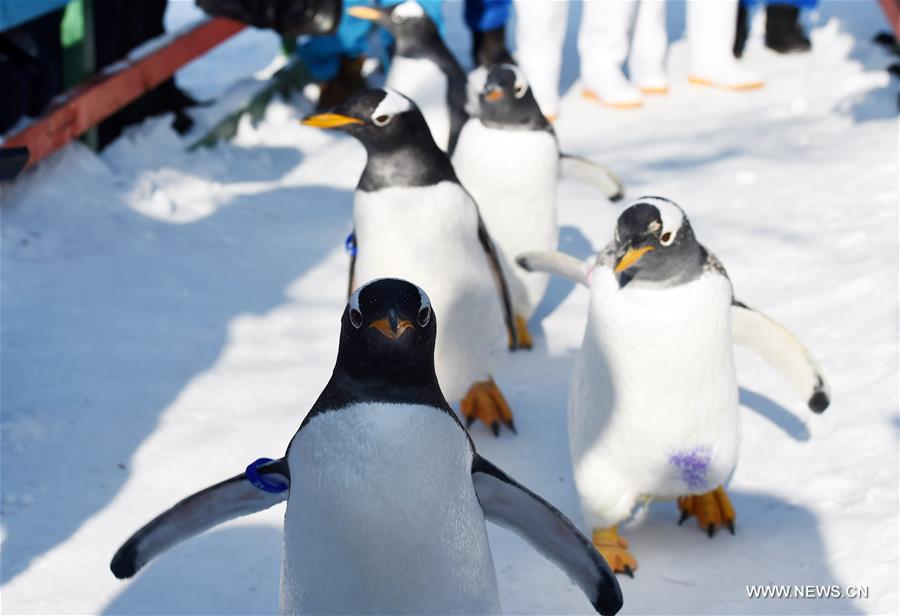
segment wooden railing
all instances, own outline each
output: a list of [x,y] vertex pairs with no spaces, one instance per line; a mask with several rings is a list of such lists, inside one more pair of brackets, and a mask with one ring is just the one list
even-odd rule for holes
[[212,18],[203,21],[181,32],[150,41],[130,54],[127,58],[108,67],[57,97],[43,114],[18,132],[7,136],[3,144],[3,149],[28,148],[27,166],[34,165],[142,95],[168,79],[180,68],[229,38],[246,27],[242,23],[224,18]]

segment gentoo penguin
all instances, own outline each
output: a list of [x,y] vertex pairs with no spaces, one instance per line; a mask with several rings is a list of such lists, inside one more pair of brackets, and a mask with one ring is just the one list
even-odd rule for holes
[[355,6],[347,8],[347,13],[352,16],[373,21],[385,28],[392,34],[396,43],[395,52],[387,75],[386,86],[400,92],[415,101],[427,121],[435,141],[442,150],[452,153],[460,131],[466,119],[466,76],[456,59],[446,46],[432,20],[416,0],[407,0],[402,3],[387,7],[373,7]]
[[527,323],[548,285],[549,275],[526,275],[514,262],[515,255],[527,251],[551,251],[557,248],[556,189],[562,165],[568,170],[579,168],[601,185],[610,200],[619,200],[624,192],[621,183],[606,168],[586,160],[561,154],[553,128],[541,111],[521,70],[510,63],[474,70],[470,77],[470,118],[463,127],[452,157],[453,166],[461,182],[473,196],[497,245],[512,298],[520,347],[530,348],[532,343]]
[[616,571],[632,572],[638,565],[615,528],[639,503],[651,498],[677,498],[682,520],[694,515],[711,537],[722,524],[734,532],[735,513],[723,487],[736,465],[739,441],[738,392],[733,355],[733,341],[747,343],[785,373],[815,412],[823,412],[829,403],[828,387],[819,364],[795,337],[778,324],[734,299],[731,282],[719,261],[697,241],[687,217],[677,204],[659,197],[641,197],[619,216],[613,240],[591,266],[561,253],[535,253],[520,255],[519,262],[525,269],[557,273],[590,287],[588,322],[572,379],[569,403],[569,435],[574,474],[586,521],[593,531],[593,542]]
[[445,315],[440,326],[436,354],[436,366],[442,388],[449,400],[461,400],[461,410],[469,423],[480,418],[497,436],[501,422],[515,430],[509,407],[490,375],[498,355],[504,346],[504,321],[510,346],[517,346],[510,298],[500,262],[474,201],[460,184],[447,155],[435,145],[421,112],[409,98],[387,88],[360,92],[332,112],[310,116],[302,122],[310,126],[339,129],[358,139],[367,150],[367,162],[355,192],[354,217],[356,256],[352,265],[356,282],[385,277],[400,277],[428,288],[437,308]]
[[438,316],[424,291],[404,280],[384,279],[368,283],[353,294],[343,312],[338,354],[332,377],[294,435],[283,459],[250,465],[244,473],[189,496],[136,532],[115,554],[110,567],[117,578],[128,578],[169,547],[226,520],[259,511],[286,500],[281,585],[281,612],[288,614],[499,614],[498,588],[484,519],[514,530],[568,574],[600,614],[615,614],[622,605],[621,591],[612,572],[592,545],[561,512],[480,456],[443,396],[435,374],[433,358]]

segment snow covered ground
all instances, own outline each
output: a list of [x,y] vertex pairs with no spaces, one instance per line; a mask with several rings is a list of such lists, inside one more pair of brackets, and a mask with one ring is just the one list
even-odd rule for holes
[[[282,507],[226,525],[171,551],[130,582],[116,581],[106,568],[115,549],[137,527],[184,495],[237,472],[258,456],[278,457],[331,373],[348,263],[341,244],[350,228],[352,193],[365,157],[356,142],[297,125],[306,109],[273,102],[260,126],[243,125],[235,142],[190,155],[162,118],[132,130],[99,157],[75,143],[14,184],[2,188],[2,613],[265,614],[277,612]],[[868,41],[884,22],[875,2],[826,2],[812,18],[813,54],[779,58],[753,38],[745,60],[768,77],[765,90],[736,94],[687,85],[685,41],[678,40],[671,49],[672,92],[631,113],[602,109],[569,92],[557,127],[564,149],[605,161],[622,176],[631,196],[660,193],[685,206],[698,236],[726,265],[741,299],[787,324],[814,350],[831,376],[834,403],[823,416],[814,416],[771,368],[738,349],[744,433],[741,458],[729,490],[738,514],[737,536],[721,533],[711,540],[692,523],[679,528],[674,503],[653,503],[624,528],[641,566],[634,579],[621,578],[627,613],[898,613],[898,162],[897,87],[883,70],[889,59]],[[494,439],[481,425],[472,431],[480,452],[580,521],[568,459],[564,409],[569,373],[583,330],[587,293],[557,280],[538,313],[536,350],[508,356],[497,377],[516,413],[519,435]],[[573,583],[513,534],[489,528],[504,606],[508,613],[589,613],[590,607]],[[271,34],[248,32],[183,72],[181,82],[208,97],[268,64],[278,44]],[[619,211],[590,188],[566,181],[559,188],[562,249],[582,258],[607,242]],[[867,586],[869,599],[747,600],[749,584]],[[447,4],[448,31],[454,50],[467,59],[468,40],[456,4]],[[578,73],[573,38],[569,41],[564,79],[569,87]],[[684,6],[669,7],[672,38],[681,38]],[[191,16],[192,4],[179,4],[171,17],[173,25]]]

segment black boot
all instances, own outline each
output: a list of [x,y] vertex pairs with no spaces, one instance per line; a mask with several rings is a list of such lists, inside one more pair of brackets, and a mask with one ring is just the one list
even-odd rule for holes
[[515,63],[505,44],[505,27],[503,26],[495,29],[481,32],[477,31],[473,31],[473,58],[477,66],[488,66],[506,63],[511,64]]
[[900,45],[893,33],[885,31],[879,33],[873,38],[873,42],[881,46],[894,55],[900,55]]
[[804,33],[799,23],[799,9],[794,6],[783,4],[770,4],[767,8],[765,43],[767,47],[779,53],[805,52],[811,50],[811,43]]
[[737,59],[742,56],[749,34],[748,12],[743,3],[739,3],[737,16],[737,20],[733,50],[733,54]]

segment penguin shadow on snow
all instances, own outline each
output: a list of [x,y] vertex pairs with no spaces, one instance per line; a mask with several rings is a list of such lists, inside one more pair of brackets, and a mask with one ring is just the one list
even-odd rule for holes
[[124,586],[122,592],[105,607],[102,613],[111,615],[144,614],[277,614],[279,610],[279,587],[282,534],[280,529],[267,526],[254,525],[223,528],[206,533],[171,549],[160,562],[151,564],[134,579]]
[[810,440],[811,434],[807,424],[790,411],[771,399],[759,393],[740,387],[739,392],[739,406],[752,410],[778,427],[794,440],[802,442]]
[[729,489],[729,494],[737,514],[736,535],[721,530],[710,540],[692,519],[679,526],[675,502],[656,502],[625,526],[624,532],[641,563],[634,580],[624,580],[622,585],[627,607],[632,613],[808,614],[812,613],[859,614],[863,611],[849,599],[749,599],[747,585],[802,586],[846,586],[860,580],[838,580],[828,564],[828,556],[815,514],[810,510],[768,494]]
[[[24,345],[4,348],[3,421],[48,421],[37,446],[22,447],[7,433],[3,444],[16,452],[15,474],[4,465],[4,494],[34,494],[31,506],[17,510],[4,506],[3,585],[25,571],[33,560],[63,543],[85,522],[108,505],[127,481],[133,453],[157,427],[161,416],[197,375],[205,373],[219,358],[229,339],[229,325],[237,315],[261,315],[287,303],[286,287],[342,245],[349,225],[352,198],[344,191],[322,186],[280,187],[269,191],[236,198],[208,217],[189,224],[170,224],[153,220],[123,207],[115,208],[117,234],[103,248],[103,259],[74,259],[63,267],[44,269],[43,289],[63,288],[69,305],[42,306],[41,322],[23,313],[4,315],[4,327],[12,323]],[[100,227],[110,224],[108,210],[84,210]],[[260,410],[252,407],[236,409],[225,399],[220,409],[247,416]],[[51,324],[52,335],[36,333]],[[52,452],[54,464],[46,465],[47,452]],[[334,282],[343,294],[344,279]],[[36,293],[39,302],[48,303],[45,295]],[[35,408],[44,410],[32,420]]]

